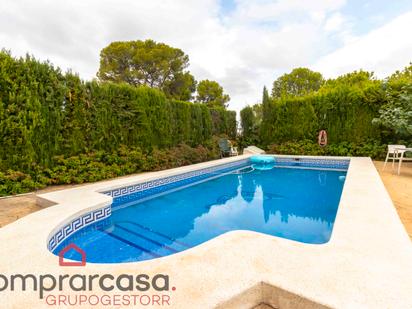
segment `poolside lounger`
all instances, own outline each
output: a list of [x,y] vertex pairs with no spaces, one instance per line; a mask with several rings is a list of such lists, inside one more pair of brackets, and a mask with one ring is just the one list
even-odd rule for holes
[[219,145],[221,156],[221,157],[228,156],[237,156],[238,154],[237,147],[233,147],[230,141],[226,139],[220,139],[219,141]]

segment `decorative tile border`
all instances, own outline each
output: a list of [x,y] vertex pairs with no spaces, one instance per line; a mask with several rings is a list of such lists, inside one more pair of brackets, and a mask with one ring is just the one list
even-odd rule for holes
[[282,167],[282,166],[289,167],[311,167],[315,168],[317,167],[322,168],[341,169],[346,170],[348,169],[350,160],[348,159],[335,159],[313,158],[302,158],[298,157],[294,158],[276,157],[275,155],[275,166]]
[[249,164],[249,159],[245,159],[238,161],[197,170],[177,175],[148,181],[132,185],[127,187],[117,188],[113,190],[103,192],[103,193],[113,197],[113,201],[112,208],[132,200],[135,201],[149,196],[167,191],[189,184],[193,183],[240,168]]
[[108,218],[111,214],[111,206],[109,206],[92,211],[85,214],[73,220],[64,226],[60,229],[49,239],[48,244],[48,249],[53,252],[61,243],[74,233],[79,230],[91,224],[102,220]]

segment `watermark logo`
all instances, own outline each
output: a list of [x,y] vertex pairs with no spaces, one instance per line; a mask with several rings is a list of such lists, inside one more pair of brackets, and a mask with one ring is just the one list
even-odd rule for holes
[[[73,243],[70,243],[70,244],[63,248],[59,253],[59,265],[62,266],[85,266],[86,264],[86,252],[79,247]],[[81,255],[81,261],[66,261],[64,260],[64,256],[71,250],[75,251]]]
[[[170,292],[176,292],[176,287],[170,285],[169,275],[160,273],[150,275],[143,273],[138,274],[130,273],[113,274],[105,273],[100,274],[84,273],[66,274],[62,274],[56,275],[51,273],[41,274],[16,274],[6,275],[0,273],[0,297],[2,292],[6,290],[23,292],[28,291],[38,291],[39,300],[44,300],[47,305],[60,307],[60,306],[76,308],[81,307],[93,307],[95,306],[111,308],[121,306],[171,306],[171,296]],[[59,266],[86,266],[86,252],[73,243],[71,243],[59,252]],[[82,261],[65,261],[65,256],[69,256],[68,252],[80,254]]]

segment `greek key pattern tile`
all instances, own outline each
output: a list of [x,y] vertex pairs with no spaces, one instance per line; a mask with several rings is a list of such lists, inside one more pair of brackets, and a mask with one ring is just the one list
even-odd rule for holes
[[289,166],[312,167],[328,168],[339,169],[347,169],[349,165],[350,160],[340,159],[324,159],[318,158],[320,159],[314,158],[283,158],[275,157],[275,165],[280,166],[286,166],[291,167]]
[[51,252],[58,247],[61,243],[71,235],[77,231],[95,222],[108,218],[111,214],[111,206],[106,206],[108,207],[101,208],[85,214],[73,220],[69,223],[64,226],[60,229],[49,239],[48,244],[48,248]]
[[211,177],[215,174],[223,173],[229,170],[238,168],[242,166],[246,166],[249,162],[248,159],[238,161],[203,169],[193,171],[181,174],[163,178],[153,180],[140,183],[126,187],[118,188],[113,190],[102,192],[116,199],[120,197],[139,193],[144,191],[150,195],[154,193],[158,193],[172,188],[176,185],[177,186],[184,184],[192,183],[200,180],[204,178]]

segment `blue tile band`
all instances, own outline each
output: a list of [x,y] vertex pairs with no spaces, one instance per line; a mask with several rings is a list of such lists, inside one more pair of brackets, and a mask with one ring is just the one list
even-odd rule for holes
[[49,239],[48,244],[48,250],[52,251],[61,243],[71,235],[75,232],[79,230],[96,222],[103,220],[107,218],[111,215],[111,207],[110,205],[103,208],[97,209],[93,211],[87,213],[71,221],[60,229]]
[[130,201],[135,201],[157,194],[209,178],[215,176],[235,170],[239,169],[239,168],[248,166],[250,160],[246,159],[243,160],[194,171],[177,175],[144,182],[130,186],[116,189],[104,192],[103,193],[113,197],[113,201],[112,208]]
[[349,165],[350,159],[336,159],[300,158],[283,158],[275,157],[275,166],[280,167],[293,167],[293,166],[297,167],[318,168],[340,169],[347,170]]

